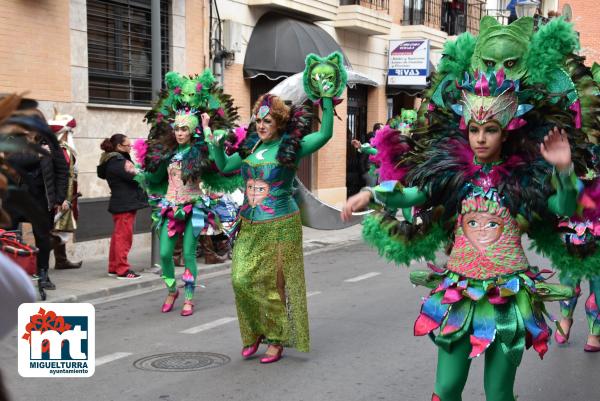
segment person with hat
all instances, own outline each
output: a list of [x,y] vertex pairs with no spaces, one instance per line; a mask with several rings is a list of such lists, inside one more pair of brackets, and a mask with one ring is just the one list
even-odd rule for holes
[[51,238],[51,242],[55,258],[55,269],[76,269],[82,267],[82,261],[72,262],[68,260],[66,252],[66,242],[69,233],[73,233],[77,229],[78,210],[77,199],[81,194],[78,192],[76,158],[77,153],[73,138],[73,130],[76,126],[76,121],[74,117],[66,114],[55,114],[54,118],[48,122],[50,128],[56,136],[68,167],[67,186],[66,198],[61,206],[61,210],[55,215],[54,222],[54,228]]

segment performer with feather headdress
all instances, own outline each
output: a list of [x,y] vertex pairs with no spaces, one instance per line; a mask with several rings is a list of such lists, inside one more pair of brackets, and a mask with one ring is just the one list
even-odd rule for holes
[[206,194],[201,187],[211,190],[228,190],[240,186],[240,179],[223,177],[210,159],[204,135],[200,127],[200,114],[209,113],[216,128],[230,129],[234,127],[237,114],[230,97],[223,92],[208,69],[203,74],[188,77],[171,71],[165,75],[166,86],[154,108],[146,116],[146,121],[152,126],[147,140],[135,142],[134,146],[141,171],[138,178],[149,194],[151,204],[154,208],[154,227],[159,232],[162,275],[169,292],[162,308],[163,313],[170,312],[179,293],[177,288],[174,269],[173,252],[178,237],[183,235],[183,256],[185,267],[183,276],[185,301],[181,312],[181,316],[190,316],[193,312],[193,296],[197,278],[196,251],[199,235],[215,233],[221,229],[218,215],[214,209],[216,201]]
[[287,106],[281,98],[267,94],[260,97],[252,109],[253,120],[237,152],[227,155],[223,146],[224,131],[211,131],[208,127],[208,116],[204,116],[205,134],[209,139],[209,150],[221,171],[228,172],[240,169],[245,185],[245,199],[240,211],[240,230],[233,250],[232,277],[243,347],[242,355],[245,359],[256,353],[261,343],[270,344],[260,363],[271,363],[280,360],[285,345],[303,352],[309,352],[309,337],[302,246],[302,228],[298,206],[293,197],[293,183],[300,160],[321,148],[331,139],[333,133],[334,97],[340,95],[345,88],[346,74],[342,62],[344,57],[337,52],[325,58],[309,54],[304,75],[304,87],[310,99],[321,102],[323,110],[322,122],[320,131],[309,134],[308,114],[303,106]]
[[[404,139],[387,150],[391,162],[385,165],[398,177],[351,197],[342,211],[343,220],[372,202],[384,206],[381,212],[364,219],[364,238],[388,259],[407,265],[413,260],[436,260],[435,252],[445,247],[450,255],[444,267],[430,264],[431,272],[411,272],[412,283],[430,287],[433,291],[424,301],[414,327],[415,335],[430,335],[438,346],[438,364],[433,401],[459,401],[467,378],[471,359],[485,353],[484,387],[487,401],[514,401],[513,386],[524,348],[532,346],[542,357],[547,350],[551,331],[544,318],[546,312],[543,302],[566,299],[574,294],[571,288],[544,282],[544,271],[529,265],[521,245],[521,235],[526,231],[538,245],[541,231],[559,238],[556,229],[558,216],[569,217],[575,214],[580,193],[580,177],[590,166],[590,143],[596,139],[598,114],[595,110],[598,91],[581,59],[571,54],[578,46],[572,26],[560,19],[552,21],[535,32],[532,19],[522,18],[505,27],[490,17],[484,17],[478,39],[466,33],[446,45],[444,58],[421,110],[421,117],[412,137]],[[413,208],[404,221],[397,220],[392,210]],[[592,112],[582,109],[582,104],[590,105]],[[599,266],[587,266],[589,274]]]

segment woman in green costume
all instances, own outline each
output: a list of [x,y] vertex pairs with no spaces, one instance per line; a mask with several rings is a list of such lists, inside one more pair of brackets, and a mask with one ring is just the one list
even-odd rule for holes
[[168,293],[162,307],[163,314],[172,311],[179,294],[176,281],[173,254],[177,240],[182,237],[185,269],[182,278],[184,285],[184,303],[181,313],[182,317],[193,315],[193,298],[197,280],[196,248],[200,235],[211,235],[221,228],[219,216],[215,207],[217,202],[202,189],[217,190],[240,185],[218,174],[209,157],[208,150],[199,122],[201,113],[210,113],[215,127],[227,129],[233,127],[237,114],[229,96],[223,93],[210,71],[206,70],[200,75],[184,76],[176,72],[168,72],[165,77],[166,88],[152,109],[146,116],[146,121],[151,124],[151,130],[147,140],[140,140],[133,144],[141,172],[137,178],[144,186],[149,195],[150,203],[153,207],[154,228],[159,236],[162,274]]
[[[209,141],[209,152],[220,170],[225,173],[239,169],[245,182],[245,199],[240,211],[240,227],[233,251],[232,279],[243,346],[242,355],[246,359],[257,352],[260,343],[269,344],[265,356],[260,359],[260,363],[271,363],[280,360],[284,347],[292,347],[302,352],[309,352],[309,335],[302,247],[302,226],[298,207],[293,197],[293,183],[300,160],[323,147],[332,138],[334,109],[332,97],[344,90],[343,80],[340,76],[342,55],[335,53],[324,60],[311,55],[307,60],[306,80],[311,80],[321,97],[323,113],[320,131],[305,135],[307,127],[306,114],[302,107],[289,107],[278,97],[267,94],[260,97],[252,109],[253,122],[249,127],[247,136],[237,153],[228,156],[222,145],[223,134],[206,128],[204,132]],[[203,116],[203,122],[207,127],[207,116]]]

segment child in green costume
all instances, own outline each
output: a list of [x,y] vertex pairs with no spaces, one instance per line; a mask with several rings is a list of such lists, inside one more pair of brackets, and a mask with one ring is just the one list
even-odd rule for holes
[[539,217],[550,219],[555,215],[571,216],[576,208],[578,179],[573,170],[570,140],[576,136],[567,125],[565,129],[551,128],[539,146],[531,134],[540,128],[534,116],[527,113],[539,105],[520,103],[519,83],[508,79],[500,72],[486,74],[479,72],[455,85],[460,93],[448,99],[457,99],[448,108],[431,110],[428,134],[414,137],[418,144],[401,162],[410,168],[400,180],[384,182],[349,199],[342,212],[342,219],[348,219],[353,211],[363,210],[372,200],[388,209],[418,207],[414,220],[398,222],[384,212],[365,220],[364,239],[379,248],[381,253],[398,263],[408,264],[413,259],[435,259],[434,252],[443,245],[452,244],[448,262],[443,266],[430,265],[432,272],[412,272],[412,282],[432,288],[413,327],[415,335],[431,335],[439,349],[435,388],[432,401],[461,401],[472,358],[485,354],[484,387],[487,401],[514,401],[513,389],[516,372],[526,346],[532,346],[542,357],[547,350],[551,331],[544,319],[544,300],[565,299],[573,293],[569,288],[545,283],[541,271],[528,264],[521,242],[522,231]]

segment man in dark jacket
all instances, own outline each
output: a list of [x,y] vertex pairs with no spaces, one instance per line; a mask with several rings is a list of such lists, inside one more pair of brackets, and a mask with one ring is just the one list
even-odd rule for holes
[[[48,276],[49,256],[51,250],[50,237],[55,212],[66,207],[65,200],[67,185],[68,168],[57,140],[49,128],[42,113],[35,109],[29,109],[18,112],[6,121],[6,125],[20,127],[27,132],[28,140],[37,144],[44,150],[43,155],[30,152],[23,152],[8,154],[7,161],[20,177],[11,183],[15,190],[9,192],[4,206],[12,218],[12,229],[17,229],[19,222],[31,222],[36,245],[39,250],[37,257],[37,267],[40,288],[52,290],[56,288]],[[21,194],[28,194],[31,201],[26,209]]]

